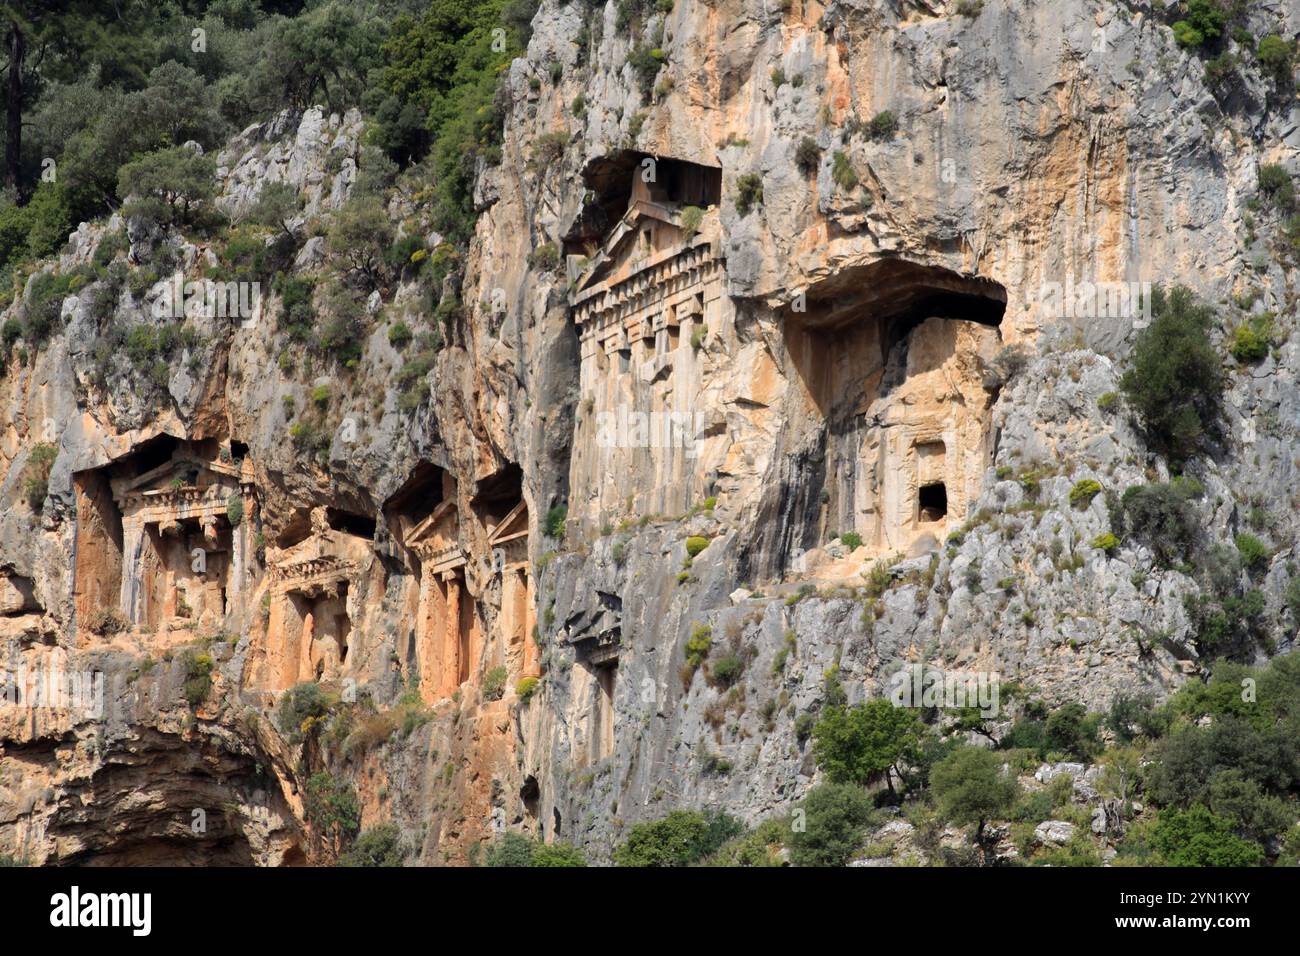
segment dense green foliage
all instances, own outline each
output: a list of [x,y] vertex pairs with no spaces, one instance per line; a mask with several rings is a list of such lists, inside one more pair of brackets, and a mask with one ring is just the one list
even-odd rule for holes
[[873,817],[870,800],[860,787],[847,784],[828,783],[813,788],[798,806],[803,815],[803,828],[795,827],[790,836],[790,860],[795,866],[844,866],[860,847],[867,826]]
[[743,831],[742,825],[730,815],[713,811],[704,812],[679,810],[658,821],[636,824],[630,829],[627,839],[614,850],[613,859],[621,867],[640,867],[687,866],[700,860],[719,849],[723,844]]
[[1132,354],[1132,367],[1123,375],[1120,385],[1154,449],[1167,455],[1172,463],[1180,464],[1204,448],[1207,439],[1212,438],[1219,420],[1224,380],[1219,356],[1207,337],[1216,320],[1212,308],[1197,302],[1189,289],[1179,286],[1168,292],[1156,288],[1152,295],[1152,323],[1138,334]]
[[584,867],[588,864],[581,851],[571,845],[562,843],[546,844],[515,833],[507,833],[489,847],[483,862],[487,867],[525,867],[536,868],[559,867]]
[[883,775],[889,788],[893,789],[890,771],[895,771],[903,760],[915,761],[919,747],[919,722],[915,710],[893,706],[888,700],[877,699],[856,707],[828,706],[813,730],[815,756],[831,781],[837,783],[853,783],[864,786]]
[[405,854],[401,843],[399,827],[390,823],[377,826],[363,832],[346,852],[339,857],[338,865],[348,867],[398,867],[402,865]]

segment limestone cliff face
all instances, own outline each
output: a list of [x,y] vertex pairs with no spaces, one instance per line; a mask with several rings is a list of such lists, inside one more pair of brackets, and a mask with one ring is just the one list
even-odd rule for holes
[[[1068,495],[1081,478],[1116,492],[1161,473],[1123,412],[1105,410],[1135,325],[1131,311],[1090,306],[1067,316],[1043,290],[1052,284],[1185,282],[1211,303],[1256,289],[1252,310],[1276,312],[1285,344],[1232,380],[1224,447],[1203,477],[1207,534],[1226,542],[1257,505],[1276,553],[1264,578],[1265,616],[1283,651],[1296,629],[1282,599],[1295,532],[1296,346],[1289,274],[1261,254],[1244,217],[1262,162],[1295,163],[1294,103],[1246,80],[1219,100],[1147,4],[987,2],[976,17],[949,3],[683,1],[621,22],[618,6],[544,0],[526,57],[514,61],[501,164],[478,170],[476,237],[437,297],[461,303],[414,410],[402,404],[391,322],[432,311],[415,282],[397,280],[368,299],[363,355],[342,374],[301,362],[278,320],[285,292],[267,289],[247,321],[201,315],[166,374],[144,375],[123,354],[96,354],[102,280],[71,292],[61,333],[0,381],[0,671],[101,676],[105,705],[55,707],[25,691],[0,710],[0,850],[40,861],[295,863],[330,859],[331,843],[303,809],[308,777],[324,769],[355,785],[365,826],[393,820],[424,863],[463,862],[473,845],[509,828],[577,843],[603,861],[626,826],[679,806],[722,807],[752,822],[799,799],[816,775],[797,717],[820,706],[831,667],[853,702],[878,692],[905,661],[1001,674],[1053,700],[1101,706],[1134,687],[1164,693],[1198,667],[1184,600],[1198,585],[1132,541],[1109,554],[1092,543],[1111,526],[1103,494],[1079,508]],[[305,202],[298,229],[331,218],[355,186],[363,119],[310,110],[246,129],[220,153],[221,208],[238,220],[266,180],[290,182]],[[130,275],[159,260],[189,279],[218,264],[215,250],[116,221],[81,226],[53,269],[90,264],[104,237],[126,227]],[[299,741],[276,717],[284,693],[303,682],[336,692],[349,718]],[[153,327],[167,269],[127,284],[111,307],[121,321]],[[57,447],[45,502],[35,514],[21,499],[41,445]],[[1257,33],[1300,30],[1293,4],[1256,4]],[[427,236],[419,196],[397,197],[386,210],[404,233]],[[294,275],[322,275],[326,241],[315,233],[298,250]]]

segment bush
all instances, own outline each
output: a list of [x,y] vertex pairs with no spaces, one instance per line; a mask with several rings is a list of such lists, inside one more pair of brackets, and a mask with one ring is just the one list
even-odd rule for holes
[[800,141],[795,150],[795,160],[797,168],[805,175],[810,175],[816,172],[820,164],[820,150],[812,137],[804,136]]
[[698,233],[703,220],[704,210],[699,206],[688,205],[681,212],[681,227],[687,240],[691,239]]
[[1256,571],[1266,566],[1271,556],[1269,548],[1257,537],[1247,532],[1236,534],[1234,541],[1243,565],[1247,570]]
[[1185,8],[1186,18],[1175,22],[1172,27],[1176,42],[1182,47],[1197,47],[1211,43],[1220,37],[1227,21],[1227,13],[1217,0],[1188,0]]
[[327,248],[332,257],[350,272],[363,278],[372,287],[377,283],[393,240],[394,227],[381,201],[373,196],[357,195],[353,195],[336,214],[327,236]]
[[711,628],[708,624],[696,626],[692,631],[685,648],[687,666],[693,670],[699,667],[707,656],[712,644],[712,635]]
[[1081,479],[1074,484],[1069,493],[1069,501],[1072,506],[1079,508],[1086,509],[1092,501],[1102,490],[1100,483],[1093,479]]
[[999,757],[992,752],[977,747],[963,746],[954,750],[933,767],[930,776],[932,793],[941,814],[946,819],[959,825],[976,824],[976,844],[982,841],[984,826],[991,819],[1008,816],[1019,792],[1019,786],[1014,776],[1004,772]]
[[1120,542],[1116,535],[1110,532],[1104,532],[1093,539],[1091,543],[1091,547],[1104,551],[1109,557],[1118,547]]
[[216,191],[214,158],[184,147],[172,147],[147,154],[121,168],[118,175],[118,191],[121,196],[133,197],[122,210],[127,217],[141,217],[165,226],[181,223],[192,223],[214,198]]
[[1164,865],[1206,867],[1253,866],[1263,862],[1263,852],[1258,845],[1242,839],[1232,832],[1230,821],[1216,815],[1203,806],[1197,805],[1185,811],[1169,808],[1162,811],[1157,821],[1150,831],[1150,842]]
[[540,684],[540,679],[536,677],[524,677],[516,684],[516,695],[521,703],[528,703],[536,692]]
[[1089,761],[1099,752],[1100,746],[1097,734],[1102,718],[1100,714],[1088,714],[1082,704],[1072,702],[1061,706],[1047,718],[1043,745],[1047,753],[1055,752],[1083,761]]
[[560,261],[559,248],[553,242],[546,242],[534,248],[530,253],[528,259],[529,265],[541,271],[553,271],[558,268]]
[[1257,58],[1262,68],[1280,83],[1288,82],[1292,76],[1295,47],[1280,36],[1272,34],[1260,39],[1256,52]]
[[412,340],[413,334],[409,326],[403,321],[399,320],[392,325],[388,331],[388,339],[391,345],[398,350],[404,349],[407,344]]
[[377,826],[363,832],[348,851],[339,858],[338,865],[345,867],[398,867],[402,865],[405,854],[400,839],[400,829],[394,824],[389,823]]
[[34,446],[29,454],[23,472],[23,495],[30,509],[34,512],[40,511],[48,495],[48,479],[58,452],[57,447],[49,443],[41,443]]
[[859,183],[859,178],[847,155],[841,151],[836,151],[833,156],[832,165],[832,180],[841,190],[848,191],[857,187]]
[[583,867],[587,866],[587,862],[581,850],[569,844],[561,843],[540,844],[535,847],[533,852],[531,866],[535,868]]
[[862,845],[866,829],[873,817],[870,799],[861,788],[848,784],[826,783],[812,788],[798,806],[803,813],[803,828],[795,827],[789,841],[790,861],[794,866],[831,867],[845,866]]
[[351,783],[328,772],[320,772],[310,777],[304,789],[303,800],[306,819],[328,837],[340,842],[351,839],[359,831],[361,815],[360,806],[354,789]]
[[889,791],[893,792],[891,771],[897,772],[900,763],[915,760],[920,747],[921,729],[915,710],[896,706],[886,699],[876,699],[855,707],[827,706],[813,731],[814,752],[819,766],[833,783],[852,783],[864,787],[883,774]]
[[212,685],[211,673],[215,663],[210,655],[186,650],[181,659],[185,674],[184,695],[190,707],[195,708],[205,700],[211,691]]
[[559,540],[564,538],[567,519],[567,506],[557,505],[548,510],[545,517],[544,532],[546,536]]
[[1257,173],[1258,186],[1261,193],[1275,203],[1284,208],[1289,208],[1294,204],[1295,194],[1295,188],[1292,178],[1285,168],[1278,164],[1265,164],[1260,167]]
[[855,550],[863,545],[863,540],[861,535],[855,532],[847,532],[840,535],[840,540],[843,545],[851,551]]
[[1258,316],[1234,328],[1229,347],[1230,354],[1240,363],[1251,363],[1260,361],[1268,355],[1273,342],[1274,330],[1271,316]]
[[693,559],[701,553],[710,544],[710,539],[702,536],[691,536],[686,539],[686,550],[689,557]]
[[730,839],[743,832],[743,825],[730,815],[717,811],[676,810],[660,821],[636,823],[630,830],[626,841],[615,848],[613,855],[614,862],[621,867],[679,867],[693,864],[714,852]]
[[226,514],[232,528],[237,528],[242,522],[244,515],[244,507],[242,495],[238,493],[234,493],[229,496],[226,506]]
[[100,636],[108,636],[127,631],[129,623],[124,615],[116,607],[101,607],[91,613],[86,623],[87,628],[93,633]]
[[484,701],[494,701],[502,698],[508,673],[506,666],[496,666],[486,672],[482,687],[482,693]]
[[1196,453],[1217,426],[1224,383],[1219,357],[1209,343],[1208,333],[1215,319],[1211,308],[1197,303],[1190,291],[1180,285],[1168,293],[1156,288],[1152,295],[1153,322],[1138,334],[1133,353],[1133,365],[1122,377],[1120,385],[1153,447],[1178,465]]
[[747,216],[754,207],[762,203],[763,199],[763,188],[761,175],[754,173],[747,173],[738,177],[736,184],[736,195],[734,201],[735,208],[741,217]]
[[745,666],[744,660],[736,654],[726,654],[713,661],[709,669],[710,682],[719,687],[728,688],[732,686],[738,681],[744,670]]
[[1194,501],[1202,492],[1200,484],[1190,479],[1176,478],[1171,482],[1129,487],[1121,496],[1120,515],[1126,533],[1146,542],[1164,565],[1171,565],[1199,538],[1201,527]]
[[868,125],[868,132],[871,138],[879,140],[891,138],[900,127],[896,115],[891,111],[885,110],[876,114]]
[[301,682],[289,689],[280,699],[277,710],[277,724],[284,737],[292,743],[297,743],[329,714],[334,703],[333,699],[317,684],[312,682]]

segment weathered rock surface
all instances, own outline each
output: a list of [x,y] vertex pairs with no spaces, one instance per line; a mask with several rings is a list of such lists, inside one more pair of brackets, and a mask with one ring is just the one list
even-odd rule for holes
[[[1166,693],[1199,667],[1185,601],[1199,585],[1129,539],[1108,553],[1093,542],[1111,527],[1104,494],[1077,508],[1069,491],[1087,477],[1112,493],[1166,474],[1121,409],[1108,410],[1133,333],[1133,316],[1057,317],[1042,296],[1043,283],[1183,281],[1211,304],[1254,289],[1253,310],[1276,312],[1280,344],[1266,360],[1232,372],[1223,447],[1204,467],[1201,515],[1208,542],[1228,542],[1256,507],[1273,554],[1260,582],[1276,650],[1290,650],[1297,625],[1283,600],[1295,543],[1300,395],[1294,298],[1287,273],[1244,239],[1242,222],[1262,162],[1300,168],[1295,105],[1247,85],[1228,112],[1205,87],[1204,68],[1141,3],[988,4],[972,19],[943,3],[713,1],[649,15],[642,30],[663,30],[659,101],[640,88],[615,9],[544,0],[527,56],[513,62],[501,165],[480,170],[475,197],[482,207],[458,296],[464,304],[412,410],[401,408],[388,320],[426,308],[410,282],[367,302],[372,325],[355,369],[305,382],[277,321],[279,294],[265,289],[250,322],[203,316],[163,381],[145,382],[124,355],[96,356],[96,282],[67,297],[63,331],[0,381],[0,666],[10,677],[57,651],[61,673],[104,676],[104,712],[0,699],[0,851],[44,862],[207,862],[283,864],[330,858],[322,834],[304,819],[300,745],[286,741],[274,709],[292,684],[314,680],[391,718],[411,690],[426,713],[319,761],[357,787],[363,827],[394,820],[422,863],[465,862],[472,846],[509,828],[574,842],[603,863],[628,826],[678,807],[722,808],[752,823],[797,801],[818,777],[800,717],[821,706],[832,667],[852,703],[884,692],[892,673],[914,662],[1019,681],[1050,702],[1105,707],[1121,692]],[[218,154],[224,211],[243,216],[266,181],[291,183],[305,203],[298,227],[338,210],[354,185],[363,119],[312,109],[245,129]],[[126,554],[111,545],[118,487],[194,447],[199,477],[139,492],[201,495],[224,465],[246,502],[236,523],[223,497],[174,522],[232,555],[221,571],[188,572],[178,549]],[[117,600],[123,576],[157,589],[156,612],[116,633],[91,617]],[[132,259],[165,254],[192,278],[215,250],[129,228]],[[34,447],[58,448],[39,514],[21,500]],[[53,268],[84,266],[118,219],[80,227]],[[114,305],[119,321],[152,327],[162,276]],[[289,439],[290,424],[327,384],[329,409],[313,448]],[[185,647],[213,655],[213,690],[187,706]],[[1300,29],[1293,4],[1259,3],[1253,17],[1288,36]],[[310,236],[296,255],[297,274],[317,275],[328,258],[323,238]],[[663,444],[640,436],[621,410],[670,418]],[[531,163],[540,137],[561,129],[570,138],[551,165]],[[1038,780],[1068,771],[1082,800],[1096,799],[1095,773],[1045,766]],[[633,181],[646,157],[672,173],[641,194]],[[762,198],[744,215],[735,200],[746,176],[758,176]],[[599,37],[589,62],[579,64],[574,39],[587,26]],[[220,613],[184,596],[200,572]],[[685,644],[706,626],[712,646],[693,666]],[[393,202],[393,219],[418,227],[418,202]],[[888,109],[898,131],[873,137],[865,124]],[[1074,825],[1051,820],[1040,840],[1067,843]],[[1029,358],[1010,375],[997,359],[1013,343]],[[815,171],[795,162],[804,137],[819,148]],[[532,253],[548,243],[560,253],[553,269]],[[739,675],[717,676],[722,656],[741,662]],[[875,840],[911,839],[901,820]],[[561,82],[530,85],[558,60]]]

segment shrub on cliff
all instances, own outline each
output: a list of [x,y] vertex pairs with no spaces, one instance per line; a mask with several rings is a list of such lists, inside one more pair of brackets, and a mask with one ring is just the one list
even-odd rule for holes
[[992,752],[978,747],[964,746],[953,751],[932,769],[930,777],[931,789],[941,815],[946,819],[959,825],[976,825],[975,842],[981,843],[985,825],[989,820],[1008,816],[1019,793],[1019,786],[1014,776],[1002,769],[1003,758]]
[[483,678],[482,693],[484,701],[495,701],[500,699],[503,695],[508,673],[507,668],[503,666],[497,666],[488,670]]
[[1262,68],[1276,79],[1279,84],[1285,83],[1291,79],[1296,46],[1274,33],[1260,39],[1256,52],[1257,58]]
[[796,167],[805,175],[811,175],[819,169],[821,153],[813,137],[804,136],[796,147],[795,156]]
[[848,784],[824,783],[811,789],[796,809],[789,841],[790,861],[794,866],[825,867],[845,866],[862,845],[866,829],[873,817],[870,798],[860,787]]
[[401,843],[399,828],[395,824],[387,823],[373,827],[361,833],[350,849],[339,858],[338,865],[344,867],[400,867],[406,854]]
[[85,626],[93,633],[100,636],[108,636],[123,632],[129,627],[129,623],[123,614],[115,607],[101,607],[90,613]]
[[894,792],[891,771],[897,771],[900,763],[915,759],[920,745],[922,731],[915,709],[894,706],[890,701],[879,698],[855,707],[827,706],[813,731],[814,751],[819,766],[833,783],[851,783],[864,787],[883,774],[889,791]]
[[118,191],[120,195],[132,197],[122,211],[129,218],[140,217],[165,226],[194,223],[216,194],[215,159],[185,147],[171,147],[146,154],[122,167],[118,175]]
[[747,216],[754,207],[762,203],[763,199],[763,187],[761,175],[754,173],[746,173],[737,178],[736,185],[736,194],[734,200],[735,208],[741,217]]
[[530,868],[584,867],[588,864],[581,851],[569,844],[562,843],[546,844],[520,834],[508,832],[489,847],[483,862],[484,866],[493,867]]
[[199,653],[192,650],[186,650],[180,659],[186,678],[183,687],[185,698],[191,708],[195,708],[205,700],[211,691],[212,685],[211,673],[214,666],[213,658],[205,653]]
[[381,201],[372,197],[351,198],[336,215],[327,237],[327,246],[332,256],[349,271],[361,277],[372,287],[377,283],[394,237],[394,227]]
[[1177,21],[1172,26],[1175,39],[1180,46],[1192,48],[1210,44],[1221,36],[1228,19],[1228,12],[1219,0],[1189,0],[1184,8],[1185,18]]
[[351,783],[328,772],[320,772],[309,778],[304,789],[303,798],[304,812],[308,821],[337,846],[354,837],[359,830],[361,813],[356,793]]
[[1211,308],[1198,302],[1189,290],[1179,285],[1168,292],[1157,288],[1152,295],[1153,322],[1138,334],[1132,356],[1132,366],[1121,378],[1120,386],[1138,418],[1149,444],[1177,466],[1200,450],[1217,429],[1225,383],[1218,354],[1210,344],[1208,334],[1216,319]]
[[32,448],[23,471],[23,495],[32,512],[40,511],[48,495],[49,476],[54,462],[58,454],[57,447],[49,443],[41,443]]
[[286,739],[294,743],[299,742],[310,729],[328,715],[335,701],[316,682],[302,682],[289,689],[281,698],[277,710],[277,725]]
[[1127,488],[1121,497],[1118,516],[1126,534],[1144,541],[1153,551],[1160,562],[1168,566],[1181,557],[1200,536],[1201,526],[1194,500],[1202,494],[1202,485],[1190,479],[1176,478],[1168,483],[1157,483]]
[[1259,846],[1236,835],[1229,821],[1199,804],[1184,811],[1168,808],[1162,811],[1158,820],[1149,832],[1150,841],[1162,864],[1172,866],[1219,867],[1259,865],[1263,860],[1263,852]]
[[614,849],[613,858],[619,867],[664,867],[687,866],[704,858],[744,830],[743,824],[730,815],[716,811],[677,810],[659,821],[638,823],[630,829],[627,840]]

